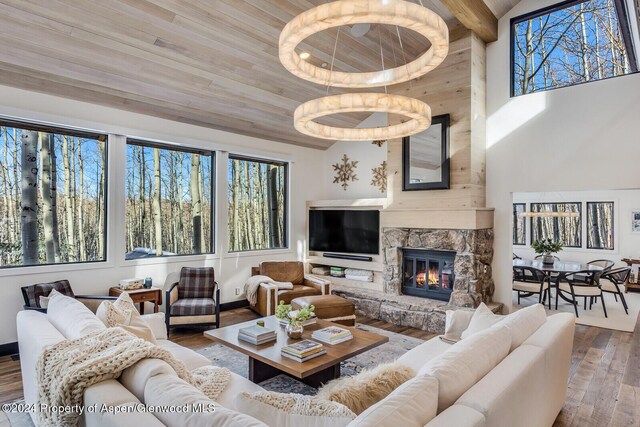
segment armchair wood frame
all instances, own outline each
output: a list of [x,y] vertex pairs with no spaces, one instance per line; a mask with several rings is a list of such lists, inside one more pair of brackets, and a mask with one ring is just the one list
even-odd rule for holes
[[171,305],[178,300],[178,288],[179,282],[174,282],[165,293],[165,320],[167,331],[167,336],[169,336],[171,328],[181,328],[200,327],[213,326],[216,328],[220,328],[220,288],[218,282],[214,280],[214,294],[212,297],[214,300],[215,307],[213,315],[202,315],[202,317],[207,317],[214,316],[216,321],[186,323],[182,324],[174,324],[172,325],[170,321],[172,317],[176,318],[183,317],[196,317],[194,316],[171,316],[170,312],[171,310]]
[[[27,288],[34,285],[29,285],[21,287],[21,292],[24,300],[23,309],[26,310],[30,310],[37,311],[43,313],[47,313],[47,308],[34,307],[30,305],[28,296],[27,292]],[[112,300],[112,301],[117,299],[117,297],[106,296],[92,295],[74,295],[74,298],[78,300]]]

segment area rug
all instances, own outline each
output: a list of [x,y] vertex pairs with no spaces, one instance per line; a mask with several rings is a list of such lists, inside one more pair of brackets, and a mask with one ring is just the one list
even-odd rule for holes
[[[389,337],[389,342],[345,361],[341,363],[341,376],[349,376],[354,375],[365,369],[373,367],[379,364],[393,361],[406,352],[424,342],[423,340],[406,336],[365,325],[357,325],[358,329],[382,335]],[[248,356],[219,344],[212,344],[197,351],[212,361],[214,365],[224,367],[246,378],[248,371]],[[290,392],[311,395],[316,394],[317,390],[285,375],[280,375],[260,383],[265,390],[280,392]],[[0,410],[0,427],[34,427],[28,413],[5,413]]]
[[[579,304],[578,311],[579,317],[575,319],[577,324],[627,332],[633,332],[635,328],[640,310],[640,293],[628,292],[625,296],[629,310],[629,314],[626,314],[620,300],[616,301],[613,294],[605,294],[604,298],[608,316],[605,318],[601,302],[593,305],[591,310],[587,304],[587,310],[584,310],[583,299],[579,298]],[[545,308],[548,316],[559,312],[563,312],[575,314],[573,306],[569,303],[561,299],[558,302],[558,311],[555,310],[555,293],[552,300],[552,308],[550,311],[547,304]],[[526,298],[521,298],[521,305],[517,305],[517,297],[514,298],[513,305],[514,310],[529,306],[538,302],[537,296],[533,296]]]

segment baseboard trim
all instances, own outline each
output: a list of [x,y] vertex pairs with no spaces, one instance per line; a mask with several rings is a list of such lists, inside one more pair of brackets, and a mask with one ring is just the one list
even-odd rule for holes
[[10,342],[12,343],[8,343],[0,345],[0,357],[5,356],[13,355],[19,353],[18,342]]
[[241,299],[241,300],[224,303],[220,304],[220,311],[222,312],[240,308],[248,307],[249,303],[247,299]]

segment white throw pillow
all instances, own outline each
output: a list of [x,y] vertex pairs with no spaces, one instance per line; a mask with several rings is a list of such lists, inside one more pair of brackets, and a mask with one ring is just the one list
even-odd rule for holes
[[468,327],[461,335],[461,339],[464,339],[472,335],[488,328],[504,319],[504,316],[494,314],[484,303],[481,303],[474,313]]
[[417,375],[431,375],[439,380],[438,414],[449,407],[463,394],[489,372],[508,355],[511,345],[511,335],[508,329],[501,324],[477,333],[470,337],[455,344],[448,350],[429,362],[419,371]]
[[49,301],[49,297],[47,296],[40,296],[39,299],[39,304],[40,308],[47,308],[48,306]]
[[504,318],[499,324],[506,326],[509,330],[512,336],[511,351],[520,346],[525,341],[546,322],[547,317],[544,307],[540,304],[535,304],[535,305],[524,308],[506,316]]
[[348,427],[422,427],[437,416],[438,396],[438,380],[430,376],[418,376],[403,384],[387,397],[358,416]]
[[270,426],[287,427],[345,427],[357,417],[345,406],[339,403],[321,399],[314,396],[307,396],[291,393],[260,392],[256,393],[240,393],[235,400],[235,406],[238,411],[256,418]]
[[446,310],[445,330],[444,336],[451,341],[459,341],[463,332],[468,328],[471,320],[475,312],[474,310],[463,310]]
[[168,339],[165,320],[165,314],[161,312],[151,314],[141,315],[142,319],[152,331],[157,341],[158,340],[164,340]]
[[49,302],[47,308],[47,318],[52,325],[67,339],[76,339],[95,331],[106,330],[105,326],[86,306],[76,299],[64,295],[53,289],[49,295]]

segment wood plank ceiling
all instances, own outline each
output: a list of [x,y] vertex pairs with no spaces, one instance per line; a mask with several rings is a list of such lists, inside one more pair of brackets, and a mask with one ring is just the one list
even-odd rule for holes
[[[293,126],[293,111],[302,102],[325,95],[327,88],[304,81],[288,73],[278,61],[278,37],[284,25],[294,16],[327,0],[31,0],[0,0],[0,84],[23,88],[265,139],[322,149],[332,145],[331,141],[311,139],[296,132]],[[398,39],[392,37],[393,31],[373,28],[363,37],[353,37],[348,28],[342,29],[334,66],[343,71],[367,71],[381,68],[381,46],[386,67],[394,66],[400,55]],[[313,63],[331,62],[336,33],[335,29],[313,37],[303,48],[311,53]],[[410,60],[428,48],[428,42],[406,30],[401,35],[406,59]],[[460,23],[438,0],[423,0],[424,5],[436,11],[453,27]],[[353,116],[327,118],[327,123],[343,126],[353,126],[365,117]],[[487,0],[487,4],[510,3],[516,0]]]

